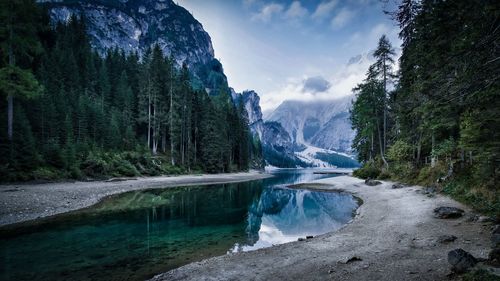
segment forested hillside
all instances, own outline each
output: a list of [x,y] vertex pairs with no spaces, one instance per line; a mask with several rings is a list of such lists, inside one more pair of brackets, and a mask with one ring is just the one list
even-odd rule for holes
[[50,24],[48,14],[31,0],[0,1],[0,40],[1,44],[0,77],[1,110],[0,121],[0,177],[2,181],[11,181],[37,179],[50,180],[60,178],[98,178],[112,176],[154,175],[191,172],[226,172],[248,169],[251,153],[260,153],[257,148],[251,149],[247,116],[243,106],[234,106],[227,86],[221,86],[215,94],[207,95],[205,91],[191,85],[192,75],[186,65],[179,69],[175,67],[174,58],[166,57],[157,45],[141,57],[133,53],[126,54],[119,49],[109,50],[103,58],[91,48],[85,26],[85,19],[71,18],[68,23]]
[[365,80],[354,89],[357,98],[353,105],[351,116],[354,128],[357,132],[353,147],[359,154],[359,159],[364,162],[364,167],[356,172],[357,176],[387,178],[428,185],[433,185],[480,210],[499,215],[500,153],[500,6],[498,1],[427,1],[403,0],[397,11],[392,14],[401,27],[402,52],[399,63],[399,72],[394,71],[395,52],[387,38],[382,37],[374,54],[376,61],[369,69]]

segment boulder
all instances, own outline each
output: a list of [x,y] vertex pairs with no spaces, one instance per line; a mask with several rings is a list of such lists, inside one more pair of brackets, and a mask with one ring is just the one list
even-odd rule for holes
[[365,182],[366,185],[370,186],[374,186],[382,184],[380,181],[370,179],[366,179]]
[[465,273],[477,264],[477,259],[469,253],[465,251],[462,249],[457,249],[450,251],[448,254],[448,261],[452,266],[452,271],[458,273]]
[[449,243],[454,242],[457,238],[456,236],[452,235],[442,235],[440,236],[439,236],[437,241],[440,243]]
[[406,187],[404,184],[398,183],[396,183],[392,185],[392,189],[398,189]]
[[443,219],[458,218],[463,216],[464,212],[464,210],[454,207],[439,207],[434,209],[434,216],[437,218]]

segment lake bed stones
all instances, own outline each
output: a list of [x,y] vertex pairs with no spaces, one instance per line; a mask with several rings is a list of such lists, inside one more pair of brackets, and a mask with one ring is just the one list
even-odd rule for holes
[[448,207],[444,206],[446,207],[439,207],[434,209],[434,215],[436,218],[445,219],[459,218],[463,216],[464,212],[464,210],[454,207]]
[[456,236],[452,235],[442,235],[438,237],[437,241],[440,243],[449,243],[454,242],[457,238]]
[[365,182],[366,185],[370,186],[374,186],[382,184],[382,182],[376,180],[370,179],[366,179]]
[[474,267],[477,263],[478,262],[476,258],[469,253],[464,250],[459,248],[451,251],[448,254],[448,261],[451,265],[452,267],[452,271],[458,273],[464,273]]

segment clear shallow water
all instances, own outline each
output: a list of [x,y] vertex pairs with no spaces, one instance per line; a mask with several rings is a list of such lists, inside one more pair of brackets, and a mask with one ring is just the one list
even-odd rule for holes
[[67,215],[62,215],[35,225],[28,225],[14,229],[0,229],[0,280],[144,280],[154,275],[194,261],[231,252],[252,250],[292,241],[307,235],[317,235],[337,229],[350,220],[357,205],[356,199],[349,194],[288,189],[285,185],[310,181],[329,176],[312,174],[312,170],[284,170],[273,172],[275,177],[263,180],[242,183],[194,187],[171,188],[129,192],[109,198],[94,207]]

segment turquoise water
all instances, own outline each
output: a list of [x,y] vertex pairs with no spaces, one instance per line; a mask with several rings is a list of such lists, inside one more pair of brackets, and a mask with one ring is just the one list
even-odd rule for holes
[[274,173],[275,177],[263,180],[241,183],[194,187],[182,187],[129,192],[109,198],[94,207],[66,215],[62,215],[36,224],[26,225],[12,229],[0,229],[0,280],[143,280],[160,273],[194,261],[231,252],[246,251],[297,240],[308,235],[316,235],[337,229],[350,220],[357,205],[356,199],[349,194],[288,189],[285,185],[303,182],[326,177],[326,175],[314,175],[311,170],[287,170]]

